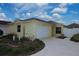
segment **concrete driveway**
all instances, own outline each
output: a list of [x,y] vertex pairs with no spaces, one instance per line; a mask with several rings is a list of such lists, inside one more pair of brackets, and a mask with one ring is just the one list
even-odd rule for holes
[[51,38],[47,39],[43,39],[43,40],[45,44],[45,48],[38,52],[32,55],[33,56],[79,56],[79,43],[74,42],[70,41],[69,42],[69,38],[62,39],[54,38]]

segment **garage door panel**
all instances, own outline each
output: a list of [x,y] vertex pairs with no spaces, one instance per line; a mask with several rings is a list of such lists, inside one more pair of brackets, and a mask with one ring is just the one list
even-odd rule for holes
[[43,38],[50,37],[51,36],[50,32],[51,30],[52,29],[46,26],[42,26],[38,28],[36,32],[37,36],[37,38]]

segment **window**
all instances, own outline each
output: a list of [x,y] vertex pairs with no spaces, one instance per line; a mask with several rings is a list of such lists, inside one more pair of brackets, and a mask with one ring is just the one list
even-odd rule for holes
[[21,32],[21,25],[17,25],[17,32]]
[[61,33],[61,27],[56,27],[56,33],[59,34]]

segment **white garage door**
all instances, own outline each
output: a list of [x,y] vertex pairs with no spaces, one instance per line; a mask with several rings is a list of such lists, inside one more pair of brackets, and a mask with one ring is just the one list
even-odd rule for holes
[[51,28],[49,28],[46,26],[42,26],[38,28],[36,32],[37,36],[37,38],[43,38],[50,37],[52,35],[50,34]]

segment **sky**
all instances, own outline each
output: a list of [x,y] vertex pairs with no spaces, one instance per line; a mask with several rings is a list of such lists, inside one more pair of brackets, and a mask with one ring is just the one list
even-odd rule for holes
[[33,18],[37,18],[47,21],[51,21],[49,20],[54,21],[60,23],[62,23],[66,25],[73,23],[79,23],[79,3],[0,3],[0,20],[10,21],[14,21],[18,19],[25,20],[23,19]]

